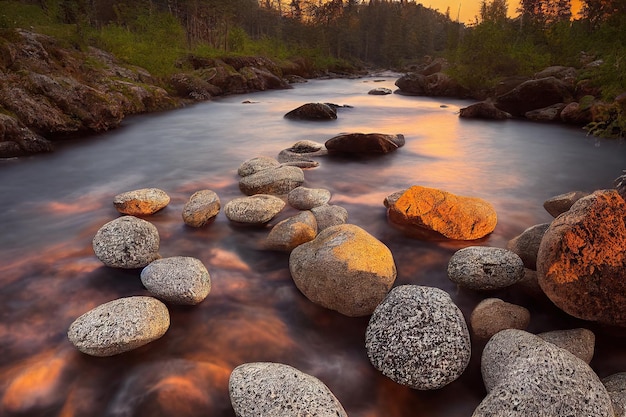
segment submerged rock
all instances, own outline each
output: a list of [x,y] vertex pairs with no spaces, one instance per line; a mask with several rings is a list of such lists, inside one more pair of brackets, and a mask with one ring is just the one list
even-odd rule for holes
[[367,327],[365,339],[367,354],[373,366],[396,383],[420,390],[429,390],[441,388],[455,380],[463,373],[469,363],[471,352],[470,336],[463,314],[446,292],[437,288],[412,285],[404,285],[392,289],[388,295],[376,308],[371,317]]
[[68,337],[71,343],[81,352],[94,356],[112,356],[138,348],[162,337],[169,328],[170,320],[168,309],[164,304],[155,298],[142,296],[136,296],[114,300],[99,306],[77,318],[70,326],[68,332]]
[[330,417],[347,417],[346,413],[337,399],[327,386],[321,381],[313,376],[302,372],[288,365],[277,363],[258,362],[242,364],[235,368],[231,374],[228,386],[232,405],[237,417],[296,417],[307,416]]

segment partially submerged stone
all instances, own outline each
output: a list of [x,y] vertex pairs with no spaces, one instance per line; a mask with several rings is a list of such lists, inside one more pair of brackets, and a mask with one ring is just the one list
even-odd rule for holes
[[70,341],[77,349],[86,354],[94,356],[112,356],[138,348],[162,337],[169,328],[170,320],[168,309],[164,304],[155,298],[142,296],[135,296],[114,300],[99,306],[78,317],[70,326],[68,332],[68,337]]
[[317,234],[317,223],[314,215],[309,211],[304,211],[300,213],[284,220],[275,225],[270,232],[265,242],[265,248],[273,250],[285,251],[289,252],[298,246],[314,239]]
[[316,189],[300,186],[290,191],[288,195],[288,204],[299,210],[309,210],[315,207],[324,205],[330,200],[331,196],[330,190],[318,188]]
[[367,354],[374,367],[396,383],[420,390],[439,389],[456,380],[464,371],[469,363],[471,352],[470,336],[463,314],[446,292],[437,288],[412,285],[403,285],[392,289],[387,296],[377,307],[373,313],[368,324],[365,337]]
[[107,266],[111,267],[131,269],[144,267],[159,257],[158,253],[160,241],[158,230],[153,224],[133,216],[123,216],[109,222],[102,226],[97,232],[93,239],[92,246],[96,257]]
[[209,223],[216,217],[220,210],[221,204],[219,197],[213,190],[200,190],[193,194],[183,207],[182,216],[184,223],[192,227],[201,227]]
[[514,284],[522,279],[524,275],[524,266],[520,257],[513,252],[500,248],[480,246],[471,246],[459,250],[453,254],[448,264],[447,270],[449,279],[461,287],[474,290],[492,290],[504,288]]
[[325,384],[314,376],[302,372],[288,365],[277,363],[257,362],[242,364],[235,368],[231,374],[228,387],[232,406],[237,417],[300,417],[307,416],[330,417],[348,417],[339,401]]
[[551,224],[547,223],[530,226],[519,235],[510,240],[507,244],[507,249],[517,254],[522,260],[525,267],[532,270],[536,270],[537,255],[541,241],[545,232]]
[[224,212],[227,218],[234,222],[255,225],[261,225],[267,223],[273,218],[285,207],[286,203],[281,199],[273,195],[259,194],[247,197],[235,198],[227,203],[224,208]]
[[337,112],[333,107],[325,103],[307,103],[285,114],[284,117],[288,119],[303,120],[333,120],[337,119]]
[[491,204],[479,198],[459,196],[437,189],[419,186],[412,186],[396,199],[387,198],[389,220],[393,223],[405,228],[409,233],[430,238],[445,238],[459,240],[472,240],[481,238],[489,234],[494,230],[497,223],[497,215]]
[[114,197],[113,203],[115,207],[120,213],[136,216],[143,216],[153,214],[167,206],[170,201],[169,195],[163,190],[156,188],[145,188],[126,192],[119,194]]
[[590,194],[582,191],[573,191],[567,193],[561,194],[550,198],[544,202],[543,206],[549,214],[556,218],[561,214],[569,210],[574,203],[585,196]]
[[405,139],[403,135],[399,134],[367,133],[347,133],[333,137],[325,142],[326,147],[330,153],[350,153],[383,154],[388,153],[397,149],[405,145]]
[[295,166],[281,165],[280,166],[263,169],[249,175],[242,177],[239,182],[239,187],[242,192],[247,195],[262,194],[283,195],[288,193],[295,188],[301,186],[304,182],[304,174],[301,168]]
[[343,206],[325,204],[311,208],[311,211],[314,215],[316,219],[319,231],[323,230],[332,226],[340,225],[346,223],[348,219],[348,212]]
[[158,259],[151,263],[142,270],[140,276],[142,283],[155,297],[174,304],[190,305],[194,305],[199,303],[205,299],[209,293],[211,288],[211,282],[209,273],[203,263],[198,259],[190,257],[176,256],[167,258]]

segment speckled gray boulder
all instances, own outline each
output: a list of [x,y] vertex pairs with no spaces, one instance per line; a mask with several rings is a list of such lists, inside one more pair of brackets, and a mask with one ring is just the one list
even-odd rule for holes
[[473,413],[473,417],[494,416],[536,416],[540,417],[575,416],[613,417],[613,410],[610,398],[606,389],[592,369],[583,361],[566,350],[522,330],[509,329],[501,331],[492,337],[483,350],[481,367],[484,383],[488,393]]
[[446,292],[437,288],[413,285],[403,285],[392,289],[386,298],[375,310],[370,319],[366,332],[366,344],[367,354],[373,366],[396,383],[420,390],[439,389],[457,379],[465,370],[469,362],[471,354],[470,336],[463,314]]
[[168,309],[162,302],[152,297],[140,296],[135,296],[114,300],[101,305],[78,317],[70,326],[68,332],[69,341],[80,351],[91,356],[111,356],[132,350],[158,339],[164,335],[169,328],[170,320]]
[[274,217],[285,207],[286,203],[281,199],[275,196],[262,194],[252,195],[254,196],[236,198],[228,202],[224,208],[224,212],[227,218],[234,222],[240,223],[261,225],[266,223]]
[[528,327],[530,320],[530,312],[524,307],[503,301],[497,298],[488,298],[480,302],[471,313],[470,322],[472,332],[477,339],[487,340],[500,331],[506,329],[520,329],[524,330]]
[[549,223],[544,223],[529,227],[520,234],[509,241],[507,245],[507,249],[517,254],[522,260],[525,267],[536,271],[537,255],[542,238],[546,231],[550,225]]
[[448,265],[448,276],[451,281],[464,288],[475,290],[493,290],[507,287],[521,280],[524,276],[524,264],[518,255],[508,250],[500,248],[480,246],[471,246],[457,251],[451,258]]
[[167,206],[170,201],[169,195],[163,190],[155,188],[146,188],[126,192],[119,194],[114,197],[113,203],[115,207],[120,213],[136,216],[149,215],[153,214]]
[[272,250],[289,251],[302,244],[313,240],[317,234],[317,223],[313,214],[309,211],[304,211],[296,215],[286,219],[276,224],[269,233],[265,243],[265,248]]
[[127,269],[142,268],[159,257],[158,253],[160,241],[158,230],[153,224],[133,216],[123,216],[109,222],[102,226],[97,232],[92,241],[92,247],[97,258],[107,266]]
[[346,223],[348,219],[348,213],[346,209],[340,206],[324,204],[324,205],[311,208],[311,211],[314,215],[316,219],[319,231],[323,230],[329,227]]
[[574,191],[562,194],[550,198],[543,203],[543,206],[547,212],[556,218],[561,214],[568,211],[574,203],[585,196],[589,195],[589,193],[581,191]]
[[293,166],[282,165],[278,167],[265,169],[241,178],[239,182],[239,187],[242,192],[247,195],[264,194],[280,195],[287,194],[293,189],[304,183],[304,174],[301,168]]
[[276,159],[269,157],[264,156],[260,156],[248,160],[242,163],[238,169],[238,175],[242,177],[248,176],[266,169],[271,168],[276,168],[281,165]]
[[620,372],[601,379],[606,388],[612,401],[615,413],[615,417],[626,417],[626,372]]
[[536,334],[541,338],[562,348],[567,350],[588,364],[590,363],[593,357],[595,348],[595,334],[590,330],[582,328],[575,328],[577,329],[562,330],[558,330]]
[[289,268],[295,284],[306,297],[314,303],[352,317],[370,315],[384,298],[396,279],[396,269],[393,257],[387,246],[358,226],[349,224],[332,226],[320,232],[316,238],[293,249],[289,261]]
[[294,208],[301,210],[309,210],[313,208],[327,204],[331,197],[331,194],[329,190],[318,188],[314,189],[301,186],[290,191],[288,195],[288,203]]
[[217,216],[221,207],[221,203],[217,194],[211,190],[200,190],[193,194],[183,207],[182,216],[184,223],[192,227],[202,227],[208,223]]
[[209,293],[211,288],[211,282],[209,273],[203,263],[198,259],[190,257],[177,256],[159,259],[151,263],[143,269],[140,276],[143,284],[155,297],[174,304],[190,305],[194,305],[199,303],[205,299]]
[[329,417],[347,417],[346,413],[337,399],[325,384],[315,377],[302,372],[288,365],[277,363],[258,362],[242,364],[235,368],[231,374],[229,381],[229,392],[232,405],[237,417],[302,417],[306,416]]

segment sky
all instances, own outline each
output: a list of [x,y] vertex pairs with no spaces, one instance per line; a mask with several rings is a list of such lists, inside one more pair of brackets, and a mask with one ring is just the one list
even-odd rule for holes
[[[434,9],[438,9],[441,13],[445,13],[448,7],[450,7],[450,17],[454,20],[456,20],[458,14],[460,21],[466,23],[474,22],[475,18],[479,13],[479,8],[482,0],[421,0],[420,2],[425,6]],[[508,0],[509,8],[509,16],[513,16],[518,15],[516,11],[519,6],[519,0]],[[581,6],[581,0],[571,0],[573,16],[576,16]]]

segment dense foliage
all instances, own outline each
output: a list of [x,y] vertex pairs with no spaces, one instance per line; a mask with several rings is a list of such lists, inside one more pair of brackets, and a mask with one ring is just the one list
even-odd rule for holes
[[[0,1],[0,27],[33,27],[82,48],[92,44],[107,49],[128,62],[142,66],[158,76],[180,71],[180,58],[186,54],[214,57],[226,54],[263,55],[279,60],[303,56],[317,69],[339,70],[357,66],[370,65],[400,69],[421,64],[425,56],[446,57],[450,64],[448,71],[471,91],[488,94],[503,77],[522,75],[528,76],[549,65],[571,65],[579,68],[589,61],[603,60],[604,64],[586,69],[583,74],[600,91],[603,99],[609,102],[626,90],[626,2],[622,0],[584,0],[580,16],[571,16],[570,0],[519,0],[514,19],[507,15],[508,0],[483,0],[479,14],[472,25],[461,24],[451,17],[449,10],[444,14],[411,0],[260,0],[138,0],[131,2],[116,0],[35,0],[31,1]],[[623,131],[625,111],[615,103],[606,110],[612,121],[610,130],[596,125],[594,132]]]

